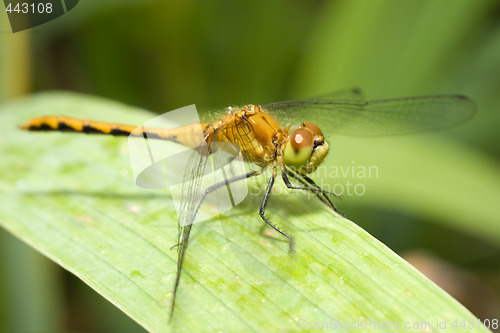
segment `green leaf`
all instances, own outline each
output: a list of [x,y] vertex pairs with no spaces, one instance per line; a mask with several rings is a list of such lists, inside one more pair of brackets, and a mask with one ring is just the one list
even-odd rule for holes
[[[0,203],[0,222],[6,229],[73,273],[147,329],[153,331],[293,331],[315,322],[332,324],[336,321],[354,323],[375,320],[381,323],[428,323],[433,331],[438,331],[437,322],[445,322],[449,330],[455,320],[476,320],[471,313],[403,260],[352,222],[336,215],[316,200],[307,200],[305,195],[289,191],[272,197],[268,207],[269,217],[296,238],[296,255],[287,254],[288,245],[279,238],[264,237],[259,231],[263,223],[257,213],[266,176],[252,184],[251,194],[242,205],[223,216],[194,226],[187,253],[173,320],[169,324],[168,317],[176,268],[176,251],[170,249],[177,239],[176,214],[168,193],[149,191],[136,187],[129,166],[126,139],[75,134],[22,132],[16,127],[32,117],[50,114],[61,114],[105,121],[140,124],[154,116],[150,113],[107,100],[70,93],[49,92],[36,95],[1,106],[0,113],[2,157],[0,187],[3,194]],[[487,331],[476,323],[473,329],[462,329],[467,332]],[[387,331],[381,327],[373,331]]]

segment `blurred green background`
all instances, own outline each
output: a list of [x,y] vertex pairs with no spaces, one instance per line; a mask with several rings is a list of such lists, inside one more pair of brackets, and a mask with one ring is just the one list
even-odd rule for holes
[[[478,115],[466,124],[443,133],[415,138],[392,138],[399,146],[391,148],[391,142],[372,140],[364,144],[373,153],[377,144],[386,149],[409,147],[397,162],[408,167],[400,177],[407,177],[408,182],[389,185],[392,175],[382,173],[380,184],[364,197],[347,197],[338,205],[351,219],[413,264],[456,298],[480,318],[498,318],[500,313],[500,213],[477,215],[486,205],[492,212],[500,201],[499,178],[480,178],[483,170],[500,170],[500,3],[495,0],[402,1],[396,0],[288,1],[107,1],[85,0],[63,17],[28,31],[12,34],[5,14],[1,14],[0,57],[1,82],[0,103],[42,90],[62,89],[102,96],[160,113],[194,103],[201,110],[216,110],[226,106],[303,98],[350,87],[361,87],[369,99],[445,93],[460,93],[471,97],[478,106]],[[133,332],[144,330],[78,280],[4,231],[0,231],[0,330],[6,332],[104,332],[111,331]],[[432,176],[425,175],[427,194],[412,183],[412,174],[431,168],[427,161],[444,147],[448,150],[442,153],[460,164],[450,166],[467,185],[457,192],[450,188],[458,184],[435,183]],[[333,147],[340,142],[346,145],[339,150],[338,160],[347,165],[353,160],[362,160],[362,150],[353,149],[353,156],[349,156],[349,140],[331,137]],[[483,192],[468,183],[469,176],[490,186],[486,202],[481,196]],[[434,193],[445,201],[450,194],[450,204],[430,204]],[[398,186],[410,193],[414,187],[416,195],[399,196]],[[473,160],[467,169],[459,161]],[[463,201],[456,210],[448,208]],[[462,201],[452,199],[460,195]]]

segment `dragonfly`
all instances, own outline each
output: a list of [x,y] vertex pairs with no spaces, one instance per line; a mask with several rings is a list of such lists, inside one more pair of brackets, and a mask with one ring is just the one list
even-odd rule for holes
[[[309,175],[323,162],[329,151],[329,146],[324,133],[329,136],[335,134],[343,135],[370,136],[406,134],[447,128],[468,120],[476,111],[475,104],[468,97],[461,95],[439,95],[370,100],[365,100],[360,90],[356,88],[307,99],[229,108],[226,113],[214,122],[195,123],[175,128],[150,128],[78,119],[60,116],[48,116],[31,119],[19,128],[30,131],[57,131],[120,136],[146,136],[150,139],[166,140],[190,147],[196,146],[193,135],[197,128],[202,128],[204,149],[198,149],[198,157],[186,170],[189,180],[183,199],[183,208],[179,216],[178,252],[177,269],[170,314],[172,318],[185,255],[193,222],[203,202],[210,193],[230,183],[261,175],[268,168],[272,170],[259,210],[259,217],[288,241],[290,254],[294,251],[294,238],[267,218],[266,210],[274,183],[279,174],[287,188],[310,192],[331,209],[342,215],[330,198],[336,194],[323,190]],[[238,146],[245,161],[255,165],[256,169],[212,185],[199,193],[199,179],[208,158],[213,152],[215,143],[230,143]]]

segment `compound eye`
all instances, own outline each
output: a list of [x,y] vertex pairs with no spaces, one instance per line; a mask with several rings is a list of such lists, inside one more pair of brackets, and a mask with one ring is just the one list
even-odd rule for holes
[[313,149],[313,136],[311,132],[303,128],[299,128],[292,133],[289,138],[289,141],[285,148],[284,154],[284,158],[285,164],[289,166],[298,168],[306,165],[311,156]]
[[313,137],[310,131],[308,131],[302,128],[298,128],[300,129],[295,130],[290,137],[290,142],[292,146],[293,149],[298,150],[313,146]]
[[303,123],[303,127],[309,129],[314,135],[323,136],[323,134],[320,128],[315,124],[307,121]]

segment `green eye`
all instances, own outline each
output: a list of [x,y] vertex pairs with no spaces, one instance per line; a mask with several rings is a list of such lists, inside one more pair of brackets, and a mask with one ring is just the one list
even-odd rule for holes
[[313,150],[313,137],[311,133],[303,128],[300,128],[295,131],[292,134],[289,138],[289,141],[284,150],[284,161],[286,165],[292,167],[299,168],[306,165],[310,158]]

